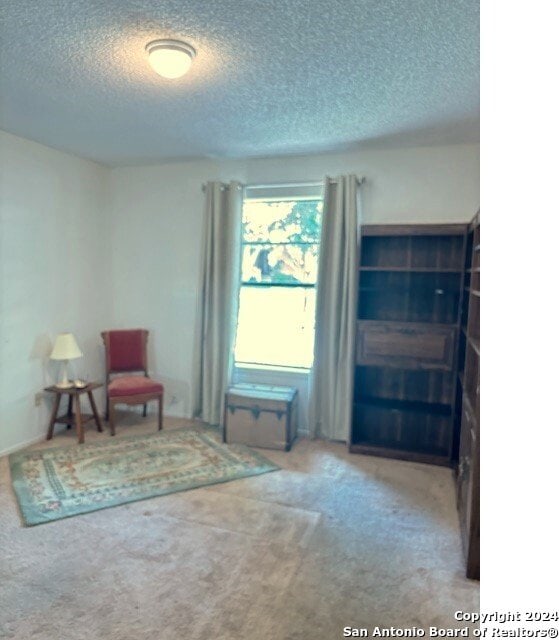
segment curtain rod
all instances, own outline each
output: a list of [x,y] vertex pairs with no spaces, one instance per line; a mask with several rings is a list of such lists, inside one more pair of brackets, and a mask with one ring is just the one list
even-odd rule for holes
[[[221,186],[220,190],[223,191],[229,188],[229,185],[225,184]],[[205,192],[206,190],[206,185],[204,182],[201,187],[202,191]],[[240,183],[238,188],[240,188],[242,189],[244,185],[241,184]]]
[[[313,187],[322,186],[323,180],[319,181],[298,182],[282,183],[271,183],[265,184],[255,183],[243,185],[245,189],[246,188],[275,188],[298,187]],[[357,178],[357,184],[359,185],[363,184],[367,179],[363,176]],[[206,191],[206,186],[204,183],[202,186],[202,191]],[[333,183],[335,180],[330,177],[330,183]]]
[[[322,186],[325,180],[316,180],[314,181],[302,182],[280,183],[276,183],[262,184],[258,183],[250,184],[245,185],[245,188],[272,188],[295,187],[303,187]],[[363,176],[357,178],[357,183],[360,184],[365,183],[366,178]],[[330,183],[335,182],[336,179],[330,178]]]
[[296,187],[307,187],[322,186],[323,181],[310,181],[306,182],[300,182],[278,183],[269,183],[265,184],[257,183],[249,184],[245,185],[245,188],[273,188]]

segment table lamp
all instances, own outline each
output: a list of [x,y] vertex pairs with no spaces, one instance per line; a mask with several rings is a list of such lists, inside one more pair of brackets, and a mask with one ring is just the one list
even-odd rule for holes
[[50,358],[53,360],[59,360],[63,362],[62,367],[62,381],[56,384],[56,387],[61,388],[69,388],[73,386],[71,382],[68,379],[67,370],[68,360],[75,359],[83,356],[83,354],[78,346],[75,338],[72,333],[62,333],[57,336]]

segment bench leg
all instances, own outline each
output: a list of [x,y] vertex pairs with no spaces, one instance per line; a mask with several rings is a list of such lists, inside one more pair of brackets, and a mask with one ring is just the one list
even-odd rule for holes
[[84,430],[79,396],[80,395],[76,396],[75,409],[75,418],[77,430],[78,438],[78,443],[83,445],[84,441]]
[[88,391],[87,393],[91,407],[97,427],[98,432],[102,432],[103,430],[95,402],[92,391]]
[[[72,416],[73,398],[72,394],[69,394],[67,415],[70,420]],[[71,424],[68,424],[67,427],[68,430],[71,429]]]
[[158,430],[162,430],[163,426],[163,395],[161,395],[158,399]]
[[54,426],[56,421],[58,410],[60,404],[61,398],[62,393],[57,393],[53,406],[47,434],[47,440],[52,439],[54,430]]

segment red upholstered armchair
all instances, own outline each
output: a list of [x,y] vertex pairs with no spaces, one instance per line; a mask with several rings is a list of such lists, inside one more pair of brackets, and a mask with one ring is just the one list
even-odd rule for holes
[[[162,429],[163,416],[162,412],[164,389],[162,384],[148,377],[147,348],[148,331],[143,329],[132,330],[117,330],[105,331],[101,333],[105,345],[106,365],[106,390],[107,394],[105,418],[109,420],[111,435],[115,435],[114,418],[114,408],[116,404],[124,404],[131,405],[144,404],[143,416],[146,416],[147,402],[158,399],[158,430]],[[127,375],[115,377],[111,380],[111,374],[131,373],[141,371],[144,375]]]

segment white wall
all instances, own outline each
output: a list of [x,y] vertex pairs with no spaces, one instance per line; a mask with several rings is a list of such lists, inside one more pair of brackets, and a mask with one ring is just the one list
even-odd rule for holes
[[143,327],[149,330],[148,356],[150,370],[165,386],[165,410],[167,414],[185,415],[188,405],[191,364],[203,205],[202,183],[215,174],[214,166],[204,163],[191,163],[113,170],[111,178],[112,192],[113,283],[115,328]]
[[[354,172],[367,177],[363,195],[363,222],[467,222],[479,208],[479,145],[456,145],[407,149],[362,150],[358,152],[277,159],[204,161],[152,166],[118,168],[111,171],[112,214],[114,307],[116,324],[120,327],[144,326],[151,330],[151,369],[166,385],[167,414],[183,415],[189,406],[189,388],[203,205],[201,186],[207,179],[238,180],[244,183],[266,183],[320,180],[326,175]],[[273,377],[268,373],[265,380],[279,384],[288,382],[284,376]],[[250,379],[244,371],[239,378]],[[304,391],[298,378],[297,385]]]
[[[447,222],[468,220],[479,206],[479,145],[466,145],[405,149],[365,150],[350,153],[262,160],[199,161],[165,165],[109,169],[0,131],[0,455],[44,436],[52,399],[45,398],[35,407],[35,395],[57,378],[58,367],[47,360],[53,338],[67,329],[76,335],[85,357],[75,363],[75,374],[90,378],[102,378],[104,368],[99,332],[104,328],[141,326],[150,329],[150,370],[166,384],[166,414],[185,415],[189,406],[190,376],[203,206],[202,184],[210,179],[239,180],[247,184],[320,180],[325,175],[354,172],[367,177],[363,196],[364,222]],[[306,428],[306,378],[300,375],[291,378],[273,372],[255,373],[239,371],[236,379],[295,385],[301,390],[302,428]]]
[[[364,222],[447,222],[468,220],[479,205],[479,145],[466,145],[405,149],[365,150],[351,153],[258,160],[202,161],[153,166],[109,169],[0,131],[0,455],[44,436],[52,402],[48,396],[35,407],[35,395],[57,378],[58,367],[48,359],[52,341],[59,331],[74,332],[86,357],[74,363],[76,375],[101,379],[105,370],[99,333],[103,328],[141,326],[150,329],[150,368],[166,385],[166,414],[185,415],[189,406],[190,377],[203,205],[201,185],[209,179],[233,180],[249,183],[265,183],[319,180],[325,175],[355,172],[368,178],[364,188]],[[289,377],[271,372],[237,371],[237,379],[296,385],[301,390],[302,426],[306,428],[306,376]]]
[[244,183],[290,182],[322,179],[326,175],[334,176],[344,173],[355,173],[366,177],[363,193],[363,222],[386,223],[413,222],[462,222],[471,219],[479,207],[479,145],[451,145],[453,146],[391,149],[367,149],[356,152],[275,159],[223,162],[219,164],[219,178],[227,181],[234,177]]
[[74,157],[0,131],[0,454],[20,447],[24,444],[45,437],[51,402],[51,397],[42,399],[39,406],[35,406],[35,394],[56,380],[59,368],[48,360],[52,341],[58,332],[69,331],[74,333],[85,357],[76,361],[76,372],[84,377],[101,379],[104,370],[99,335],[100,328],[110,326],[112,319],[111,271],[107,221],[109,206],[109,170],[94,163]]

